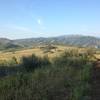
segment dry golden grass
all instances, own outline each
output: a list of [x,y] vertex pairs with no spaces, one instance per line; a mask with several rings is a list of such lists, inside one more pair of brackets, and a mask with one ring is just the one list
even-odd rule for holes
[[34,54],[38,56],[42,56],[40,57],[45,56],[47,56],[51,58],[57,56],[58,56],[63,52],[66,50],[71,49],[75,49],[75,47],[61,46],[57,46],[56,45],[57,49],[52,49],[50,52],[46,52],[45,54],[44,50],[39,47],[37,47],[30,49],[23,50],[12,52],[0,52],[0,60],[9,60],[13,58],[11,57],[17,57],[15,58],[19,59],[23,56],[28,56],[32,54]]
[[[22,56],[28,56],[34,54],[38,56],[44,57],[42,56],[47,56],[51,59],[58,56],[65,51],[74,50],[72,49],[77,50],[80,52],[86,52],[86,48],[80,48],[68,46],[64,46],[56,45],[54,46],[58,48],[50,50],[50,52],[44,52],[44,50],[39,47],[37,47],[30,49],[23,50],[12,52],[0,52],[0,61],[6,61],[10,60],[14,57],[16,57],[18,61],[19,61]],[[100,54],[98,54],[94,56],[98,57],[96,58],[100,58]]]

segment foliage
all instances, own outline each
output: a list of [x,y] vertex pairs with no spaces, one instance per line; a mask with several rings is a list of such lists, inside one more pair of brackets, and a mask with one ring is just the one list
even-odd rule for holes
[[61,66],[66,65],[64,64],[77,68],[82,68],[83,66],[84,65],[89,61],[88,56],[84,54],[79,55],[81,54],[77,53],[79,52],[77,51],[71,50],[73,51],[65,52],[63,53],[62,56],[59,57],[54,60],[54,63]]
[[27,71],[31,71],[37,68],[40,68],[42,66],[46,66],[50,64],[50,62],[48,58],[46,57],[40,58],[42,57],[38,57],[33,54],[33,55],[26,57],[22,57],[22,65],[25,69]]
[[21,70],[27,70],[23,72],[19,71],[16,75],[12,75],[1,79],[0,82],[0,100],[87,100],[88,96],[88,91],[90,87],[89,82],[91,70],[91,62],[89,62],[88,55],[81,54],[81,55],[77,52],[79,51],[75,51],[71,50],[73,51],[66,52],[62,55],[59,57],[54,59],[52,63],[50,63],[49,59],[46,57],[41,58],[34,55],[22,58],[22,63],[19,67],[23,66]]

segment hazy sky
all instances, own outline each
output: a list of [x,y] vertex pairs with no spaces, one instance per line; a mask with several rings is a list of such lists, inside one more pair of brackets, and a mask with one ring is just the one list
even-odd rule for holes
[[37,37],[54,36],[72,34],[78,34],[89,35],[100,36],[100,0],[0,0],[0,37],[15,38],[22,38]]

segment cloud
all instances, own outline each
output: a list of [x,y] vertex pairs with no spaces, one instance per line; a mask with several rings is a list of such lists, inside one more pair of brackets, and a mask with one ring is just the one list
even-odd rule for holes
[[37,23],[40,25],[42,25],[42,23],[41,19],[37,19]]
[[44,24],[44,21],[43,20],[39,18],[40,19],[37,19],[38,28],[41,30],[47,29],[46,28]]
[[32,30],[30,28],[22,26],[13,26],[12,28],[15,30],[26,32],[32,32]]
[[8,25],[0,26],[0,32],[5,33],[34,33],[31,31],[33,30],[28,27],[15,25],[16,24],[6,24]]

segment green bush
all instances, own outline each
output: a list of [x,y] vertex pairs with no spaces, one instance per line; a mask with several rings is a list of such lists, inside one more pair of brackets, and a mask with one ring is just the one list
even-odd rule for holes
[[58,66],[62,66],[66,65],[71,66],[77,68],[81,68],[89,61],[87,56],[85,55],[81,55],[76,51],[77,52],[73,51],[69,51],[71,52],[67,52],[63,53],[63,55],[55,59],[54,60],[54,64],[56,64]]
[[37,68],[40,68],[42,66],[46,66],[50,64],[50,62],[48,58],[46,57],[40,58],[42,57],[38,57],[33,54],[32,56],[24,57],[22,57],[22,65],[27,72],[28,70],[28,72],[33,70]]

